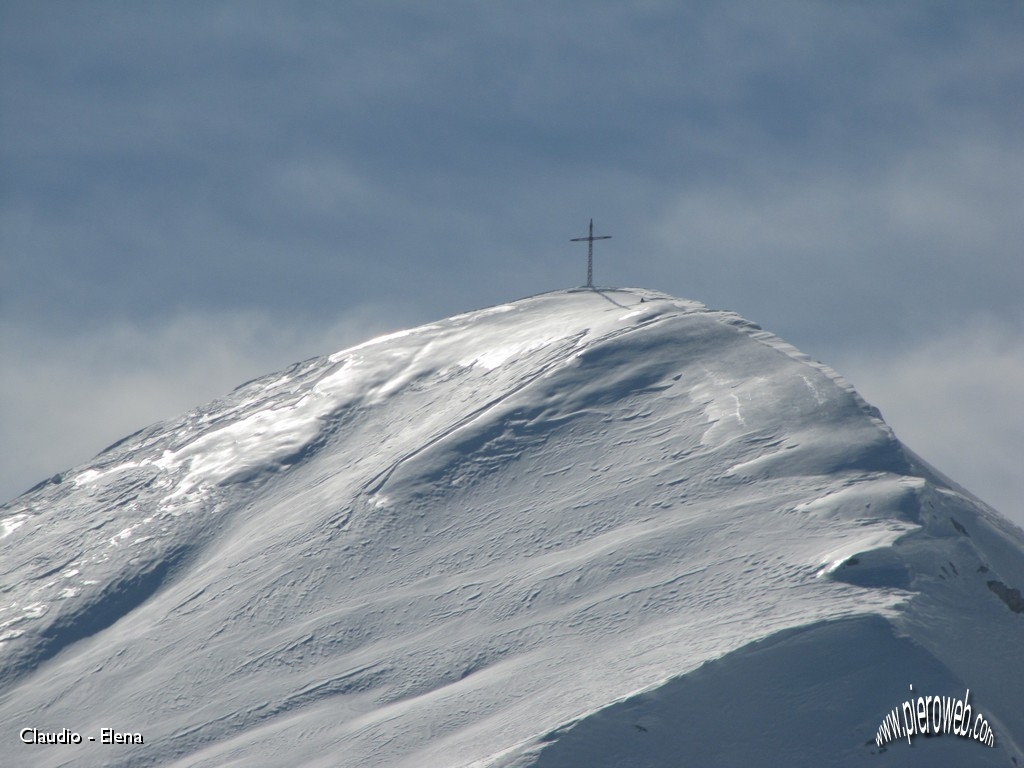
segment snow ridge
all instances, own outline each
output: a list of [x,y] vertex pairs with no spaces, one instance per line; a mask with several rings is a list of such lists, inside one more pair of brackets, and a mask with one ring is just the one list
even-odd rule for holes
[[[165,423],[151,426],[0,508],[0,707],[7,723],[90,734],[105,726],[145,734],[145,744],[105,751],[54,746],[18,753],[30,765],[143,765],[576,766],[677,764],[680,748],[712,766],[772,757],[779,764],[875,764],[877,722],[918,682],[936,690],[969,684],[997,733],[995,750],[925,742],[900,755],[913,764],[959,756],[977,765],[1022,761],[1024,665],[1016,649],[1024,618],[1006,597],[1024,585],[1024,536],[922,464],[838,374],[740,317],[652,291],[599,289],[547,293],[386,336],[245,384],[226,397]],[[754,726],[740,735],[712,716],[730,701]]]

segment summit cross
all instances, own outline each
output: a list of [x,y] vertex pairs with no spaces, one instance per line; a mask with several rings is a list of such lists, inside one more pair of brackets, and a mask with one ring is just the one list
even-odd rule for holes
[[595,236],[593,233],[593,219],[590,219],[589,230],[588,236],[570,239],[570,242],[580,242],[584,241],[588,242],[588,257],[587,280],[586,287],[593,288],[593,242],[596,240],[611,239],[611,236]]

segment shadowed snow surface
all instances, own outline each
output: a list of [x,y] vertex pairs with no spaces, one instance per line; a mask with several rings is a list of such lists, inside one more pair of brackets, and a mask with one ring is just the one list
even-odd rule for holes
[[[387,336],[243,385],[228,397],[127,438],[83,466],[52,479],[0,509],[0,701],[5,765],[539,766],[818,765],[942,764],[1024,765],[1024,616],[1018,604],[1024,583],[1024,539],[1020,531],[903,449],[877,413],[834,373],[736,315],[640,289],[549,293]],[[996,732],[995,749],[950,735],[877,747],[874,734],[885,715],[910,696],[915,693],[969,696]],[[17,735],[23,727],[99,736],[101,727],[143,734],[144,745],[23,745]]]

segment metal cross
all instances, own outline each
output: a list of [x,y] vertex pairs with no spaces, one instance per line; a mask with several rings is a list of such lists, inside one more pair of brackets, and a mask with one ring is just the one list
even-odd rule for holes
[[571,239],[570,242],[580,242],[584,241],[588,242],[588,256],[587,285],[588,288],[593,288],[593,242],[596,240],[607,239],[611,239],[611,236],[593,236],[593,219],[590,219],[589,230],[588,236]]

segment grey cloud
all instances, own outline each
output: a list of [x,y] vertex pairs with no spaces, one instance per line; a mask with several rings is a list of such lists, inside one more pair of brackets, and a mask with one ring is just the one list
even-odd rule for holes
[[726,288],[746,312],[760,318],[797,343],[879,346],[954,324],[979,307],[1013,316],[1024,309],[1018,287],[1024,283],[1024,266],[1016,254],[1024,235],[1024,154],[1015,148],[981,146],[970,138],[963,144],[920,148],[883,173],[822,173],[782,179],[763,175],[745,188],[727,186],[687,191],[668,204],[651,230],[662,254],[684,251],[697,255],[693,268],[707,293],[723,296]]
[[861,351],[844,355],[838,364],[855,387],[871,402],[877,406],[902,440],[938,468],[1024,528],[1024,477],[1019,470],[1024,463],[1024,340],[1024,322],[1018,324],[990,316],[976,316],[962,327],[934,337],[919,346],[869,353]]
[[[1022,163],[1019,46],[1024,10],[1020,4],[772,2],[455,2],[433,7],[410,1],[385,3],[3,3],[0,7],[0,235],[0,319],[40,348],[65,353],[68,340],[127,324],[157,338],[181,316],[256,313],[289,328],[317,328],[352,305],[385,301],[411,323],[582,281],[580,253],[568,243],[591,216],[614,237],[598,254],[598,282],[653,287],[739,311],[828,362],[854,350],[913,346],[934,327],[950,328],[980,309],[1020,316]],[[36,370],[87,382],[128,366],[95,360]],[[14,382],[5,401],[38,404],[22,384]],[[242,358],[235,379],[250,375]],[[143,360],[142,369],[173,371]]]

